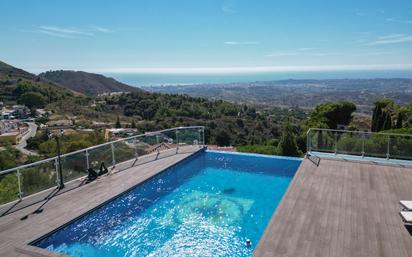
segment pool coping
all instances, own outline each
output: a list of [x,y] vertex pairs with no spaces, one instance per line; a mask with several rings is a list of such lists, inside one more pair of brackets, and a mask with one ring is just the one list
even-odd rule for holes
[[305,159],[302,157],[295,157],[287,156],[273,155],[261,154],[255,153],[237,152],[233,152],[214,150],[206,150],[206,152],[216,153],[220,153],[224,154],[233,155],[251,156],[255,157],[279,159],[290,160],[295,160],[302,161]]
[[[181,159],[154,173],[133,185],[126,188],[126,189],[112,197],[110,197],[97,205],[93,207],[88,209],[80,214],[72,218],[60,225],[54,228],[44,229],[48,232],[42,233],[38,233],[44,235],[34,237],[34,236],[29,239],[20,241],[13,246],[15,252],[18,253],[23,254],[23,256],[53,257],[61,256],[67,257],[71,256],[55,252],[39,247],[33,245],[34,243],[39,241],[81,218],[87,215],[97,209],[103,206],[109,202],[129,192],[135,188],[148,180],[161,174],[162,173],[195,157],[206,150],[204,146],[202,148],[198,148],[191,152],[183,153],[188,155]],[[8,252],[4,253],[7,254]]]

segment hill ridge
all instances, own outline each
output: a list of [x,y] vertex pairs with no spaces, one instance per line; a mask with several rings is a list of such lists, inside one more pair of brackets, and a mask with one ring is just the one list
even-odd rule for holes
[[89,96],[95,96],[99,94],[105,93],[116,92],[142,92],[143,90],[120,82],[111,77],[107,77],[103,75],[81,71],[69,70],[56,70],[54,71],[49,71],[39,74],[40,77],[54,82],[65,87],[74,91],[82,93]]

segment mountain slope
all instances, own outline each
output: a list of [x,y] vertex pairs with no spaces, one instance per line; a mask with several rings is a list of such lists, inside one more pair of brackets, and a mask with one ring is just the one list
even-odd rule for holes
[[112,78],[109,78],[102,75],[90,73],[79,71],[65,71],[62,70],[58,71],[51,71],[39,74],[39,77],[47,79],[64,86],[67,88],[84,94],[90,96],[95,96],[102,93],[113,92],[141,92],[142,90],[119,82]]
[[21,69],[16,68],[12,66],[1,61],[0,62],[0,79],[5,79],[10,78],[8,79],[17,78],[33,80],[36,78],[36,75],[32,74]]
[[4,101],[8,104],[13,103],[22,103],[21,100],[25,98],[27,99],[29,95],[23,96],[27,93],[37,93],[34,95],[43,99],[45,104],[47,104],[64,99],[74,98],[78,93],[67,89],[53,82],[35,75],[26,71],[19,69],[0,61],[0,101]]

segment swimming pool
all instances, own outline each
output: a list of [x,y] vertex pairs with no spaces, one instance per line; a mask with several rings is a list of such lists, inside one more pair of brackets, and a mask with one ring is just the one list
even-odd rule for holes
[[[205,151],[189,158],[155,176],[125,193],[47,236],[33,243],[33,245],[53,251],[77,257],[124,256],[251,256],[273,213],[281,199],[301,162],[299,158],[272,157],[250,154],[225,153],[214,151]],[[250,240],[251,244],[247,245],[246,240]]]

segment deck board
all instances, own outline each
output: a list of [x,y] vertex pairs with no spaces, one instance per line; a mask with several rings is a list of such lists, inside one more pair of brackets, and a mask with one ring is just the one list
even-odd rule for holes
[[311,256],[315,257],[326,256],[334,257],[349,256],[374,256],[401,257],[412,256],[412,236],[398,214],[401,209],[398,202],[403,199],[412,199],[412,169],[405,167],[328,159],[322,158],[318,167],[306,159],[302,163],[281,202],[271,220],[254,253],[253,257],[268,256]]

